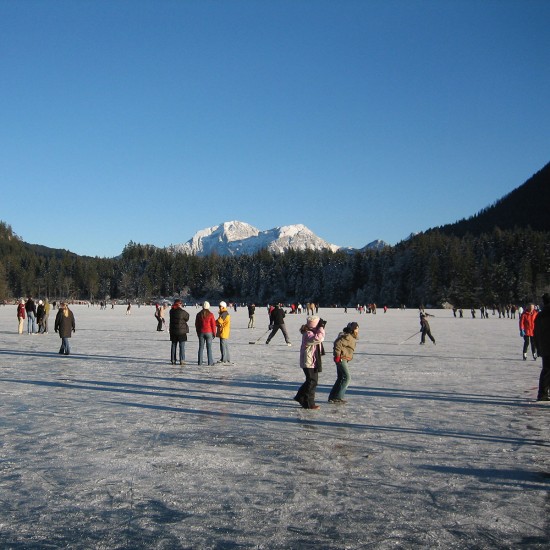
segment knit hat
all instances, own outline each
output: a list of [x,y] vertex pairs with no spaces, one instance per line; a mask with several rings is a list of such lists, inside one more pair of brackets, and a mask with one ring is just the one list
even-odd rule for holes
[[225,301],[221,301],[219,305],[220,308],[227,308],[227,303]]
[[208,301],[204,301],[203,304],[203,309],[207,310],[210,309],[210,303]]
[[308,317],[307,318],[307,327],[309,328],[313,328],[317,327],[318,324],[320,319],[318,316],[310,316]]

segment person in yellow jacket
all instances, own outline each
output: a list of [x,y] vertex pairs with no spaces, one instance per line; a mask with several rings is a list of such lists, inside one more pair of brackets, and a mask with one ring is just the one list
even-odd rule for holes
[[220,363],[226,364],[230,363],[230,356],[228,342],[230,334],[230,316],[227,310],[227,304],[223,300],[219,305],[219,315],[216,321],[217,328],[217,332],[216,336],[219,338],[220,344],[221,359],[217,362]]

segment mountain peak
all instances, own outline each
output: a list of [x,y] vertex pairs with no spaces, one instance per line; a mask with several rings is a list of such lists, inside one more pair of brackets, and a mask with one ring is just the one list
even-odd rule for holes
[[312,231],[302,224],[288,225],[262,231],[244,222],[238,221],[228,221],[215,226],[198,231],[191,239],[184,243],[170,246],[170,249],[175,252],[182,252],[199,256],[206,256],[212,253],[223,255],[231,255],[252,254],[263,249],[282,254],[288,250],[322,250],[326,249],[336,251],[339,247],[331,244],[317,236]]

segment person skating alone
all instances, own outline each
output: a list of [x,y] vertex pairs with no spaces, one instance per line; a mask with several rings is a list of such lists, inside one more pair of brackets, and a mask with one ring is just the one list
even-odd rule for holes
[[75,321],[73,313],[68,307],[66,303],[62,302],[55,319],[54,328],[55,332],[59,333],[62,343],[58,354],[70,355],[70,339],[73,332],[75,332]]
[[157,321],[157,331],[163,331],[163,323],[162,310],[160,305],[159,304],[155,304],[155,313],[154,315]]
[[299,389],[294,399],[305,409],[319,410],[320,406],[315,404],[315,393],[318,382],[318,376],[322,369],[322,343],[325,337],[325,321],[316,316],[311,316],[307,318],[307,324],[303,325],[300,329],[302,336],[302,341],[300,351],[300,365],[305,375],[305,381]]
[[277,332],[281,330],[285,339],[287,346],[291,346],[286,328],[284,321],[286,314],[284,310],[282,309],[281,304],[277,304],[273,309],[270,314],[270,326],[273,329],[267,339],[266,344],[269,344],[272,339]]
[[248,307],[248,313],[249,317],[248,328],[254,328],[255,312],[255,308],[256,308],[255,304],[249,304]]
[[435,338],[431,335],[431,329],[427,317],[433,317],[433,315],[429,314],[424,311],[420,311],[420,325],[421,339],[420,344],[423,345],[425,344],[426,335],[430,338],[434,345],[436,344]]
[[[174,365],[185,365],[185,344],[187,340],[189,314],[184,308],[180,299],[176,299],[169,313],[169,329],[171,344],[171,364]],[[179,356],[178,353],[178,346],[179,348]]]
[[550,294],[546,293],[542,296],[543,302],[543,310],[536,316],[534,332],[538,355],[542,357],[542,369],[539,380],[539,384],[537,397],[537,401],[550,401],[549,393],[550,387]]
[[534,307],[534,304],[530,303],[520,317],[519,323],[520,335],[524,340],[523,351],[523,360],[527,360],[527,351],[530,344],[533,360],[536,360],[537,356],[536,344],[535,342],[534,333],[535,321],[537,317],[537,312]]
[[338,336],[334,343],[333,350],[333,357],[336,365],[337,373],[337,378],[329,395],[328,402],[334,404],[345,404],[344,396],[351,380],[349,368],[349,362],[352,360],[358,338],[359,326],[357,322],[350,322]]

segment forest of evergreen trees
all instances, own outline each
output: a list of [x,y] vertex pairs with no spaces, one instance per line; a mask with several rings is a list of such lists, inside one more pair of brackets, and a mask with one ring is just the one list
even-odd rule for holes
[[160,297],[181,296],[188,302],[220,299],[261,304],[273,302],[315,301],[324,306],[375,303],[379,305],[416,307],[422,304],[436,307],[448,303],[465,308],[496,304],[521,303],[538,298],[550,286],[550,232],[519,228],[502,231],[498,229],[476,236],[468,234],[460,237],[433,230],[379,251],[347,252],[290,251],[282,255],[262,251],[252,256],[228,257],[215,256],[201,257],[178,254],[148,245],[129,243],[118,258],[93,258],[25,243],[14,234],[10,226],[0,222],[0,301],[31,295],[50,299],[121,300],[151,301]]

